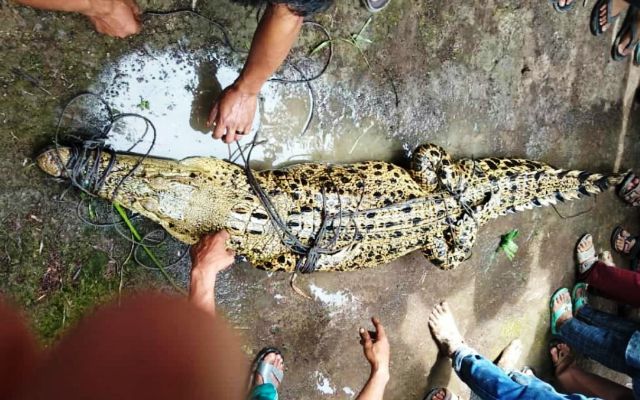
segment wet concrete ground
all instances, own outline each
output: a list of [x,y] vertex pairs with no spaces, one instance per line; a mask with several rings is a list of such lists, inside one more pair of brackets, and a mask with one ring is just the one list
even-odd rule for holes
[[[442,145],[455,156],[515,156],[542,160],[558,166],[604,172],[638,167],[638,106],[633,103],[639,75],[637,67],[608,61],[610,38],[593,38],[588,31],[589,8],[579,7],[569,15],[557,14],[546,2],[459,2],[394,0],[389,8],[373,18],[364,35],[372,44],[360,42],[371,68],[351,45],[336,43],[334,59],[326,74],[312,84],[316,110],[308,133],[298,134],[308,118],[310,99],[304,86],[270,84],[265,90],[259,119],[265,144],[256,149],[255,165],[265,167],[300,160],[345,161],[367,159],[403,160],[406,151],[427,140]],[[22,306],[45,342],[52,341],[94,304],[125,291],[151,286],[170,290],[158,274],[125,261],[130,246],[111,228],[93,228],[75,217],[79,195],[44,176],[32,164],[35,153],[50,142],[62,105],[76,93],[89,89],[101,94],[116,110],[138,112],[157,122],[160,140],[154,154],[177,157],[200,154],[223,156],[229,151],[200,132],[207,104],[241,66],[242,54],[230,54],[206,21],[186,16],[147,17],[143,34],[124,41],[98,36],[82,17],[36,11],[0,2],[0,88],[0,144],[5,151],[0,160],[0,222],[0,290]],[[357,329],[375,314],[386,324],[392,344],[392,379],[386,392],[389,399],[421,399],[429,387],[448,383],[461,395],[467,392],[447,367],[437,368],[437,353],[425,320],[434,302],[448,299],[470,344],[492,358],[513,338],[522,338],[526,351],[522,362],[534,367],[544,377],[551,376],[546,347],[548,339],[548,297],[558,287],[574,283],[573,248],[580,234],[592,232],[599,248],[608,249],[609,234],[618,222],[638,230],[637,211],[625,206],[611,193],[557,207],[562,217],[551,208],[530,211],[497,220],[482,228],[472,258],[453,271],[440,271],[416,253],[374,270],[301,276],[296,284],[314,298],[313,302],[296,295],[289,287],[289,274],[268,274],[241,264],[224,273],[217,290],[220,309],[245,338],[247,355],[268,344],[283,347],[287,365],[283,399],[353,398],[369,374],[357,340]],[[218,0],[198,3],[200,12],[227,25],[236,46],[247,47],[256,22],[253,12]],[[338,2],[329,12],[316,18],[336,37],[348,37],[363,26],[369,15],[354,1]],[[310,50],[323,39],[315,30],[305,30],[290,61],[309,74],[322,66],[323,52],[307,59]],[[520,229],[519,250],[513,263],[495,252],[501,235],[514,228]],[[141,131],[133,123],[119,128],[112,141],[123,149],[138,140]],[[166,10],[187,6],[179,1],[142,1],[143,9]],[[586,367],[624,382],[625,378],[587,362]],[[184,283],[188,265],[181,263],[171,273]],[[293,77],[296,73],[286,66],[279,75]],[[613,304],[601,300],[600,305],[613,311]],[[81,112],[72,121],[84,121]]]

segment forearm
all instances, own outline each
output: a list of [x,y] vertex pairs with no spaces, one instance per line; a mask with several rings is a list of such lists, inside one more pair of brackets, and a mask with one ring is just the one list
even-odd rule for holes
[[194,268],[191,272],[190,286],[189,291],[189,301],[196,306],[209,313],[215,316],[215,291],[216,273],[206,272]]
[[303,18],[290,11],[286,5],[276,4],[269,4],[255,32],[247,60],[236,84],[243,92],[257,94],[265,82],[279,67],[287,56],[301,29]]
[[372,372],[366,384],[358,396],[356,400],[382,400],[383,398],[385,389],[389,379],[389,374],[388,370],[377,370]]
[[19,3],[28,6],[41,9],[61,11],[72,12],[78,12],[83,13],[91,8],[91,0],[13,0]]

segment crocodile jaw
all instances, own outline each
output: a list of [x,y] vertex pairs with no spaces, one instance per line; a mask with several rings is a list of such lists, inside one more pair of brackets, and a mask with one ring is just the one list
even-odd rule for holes
[[46,173],[54,177],[66,177],[65,166],[68,162],[71,154],[70,148],[66,147],[59,147],[57,148],[49,148],[38,155],[36,159],[37,165]]

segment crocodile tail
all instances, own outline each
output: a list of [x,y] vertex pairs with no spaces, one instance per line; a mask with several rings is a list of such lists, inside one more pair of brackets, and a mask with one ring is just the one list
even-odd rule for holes
[[[507,194],[503,213],[510,213],[532,208],[552,205],[557,203],[582,198],[580,197],[595,195],[617,186],[623,181],[625,174],[614,174],[608,175],[578,170],[563,170],[548,168],[535,173],[520,175],[514,179],[511,185],[507,185]],[[512,204],[507,204],[510,200]],[[500,197],[505,198],[504,194]]]

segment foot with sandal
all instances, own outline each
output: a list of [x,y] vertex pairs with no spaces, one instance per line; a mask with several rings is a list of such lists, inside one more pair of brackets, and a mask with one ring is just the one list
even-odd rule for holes
[[[640,307],[640,272],[616,267],[609,251],[604,251],[597,257],[593,241],[593,237],[589,234],[585,234],[580,239],[576,247],[577,271],[578,280],[587,284],[596,291],[598,295],[623,304]],[[632,268],[636,268],[638,261],[638,253],[640,246],[636,246],[636,238],[618,226],[612,234],[611,243],[615,250],[632,257]]]
[[640,26],[640,10],[637,6],[631,5],[629,0],[598,0],[591,11],[590,26],[591,33],[595,36],[601,36],[610,29],[619,17],[627,13],[620,30],[616,35],[611,51],[611,55],[614,60],[620,61],[633,54],[633,60],[635,64],[640,64],[640,47],[638,43],[639,36],[637,31]]
[[267,347],[259,352],[254,363],[251,393],[250,391],[249,400],[278,400],[278,389],[284,377],[284,359],[279,349]]
[[565,288],[558,289],[550,299],[551,331],[556,340],[550,344],[550,353],[555,371],[555,375],[562,390],[569,392],[578,392],[588,396],[600,398],[633,399],[633,394],[630,389],[600,376],[584,371],[575,364],[572,348],[575,348],[584,355],[602,363],[606,366],[617,371],[631,374],[634,379],[636,371],[628,365],[625,347],[635,348],[635,344],[628,336],[635,328],[632,324],[617,317],[594,309],[588,305],[586,283],[577,283],[569,295],[569,290]]

